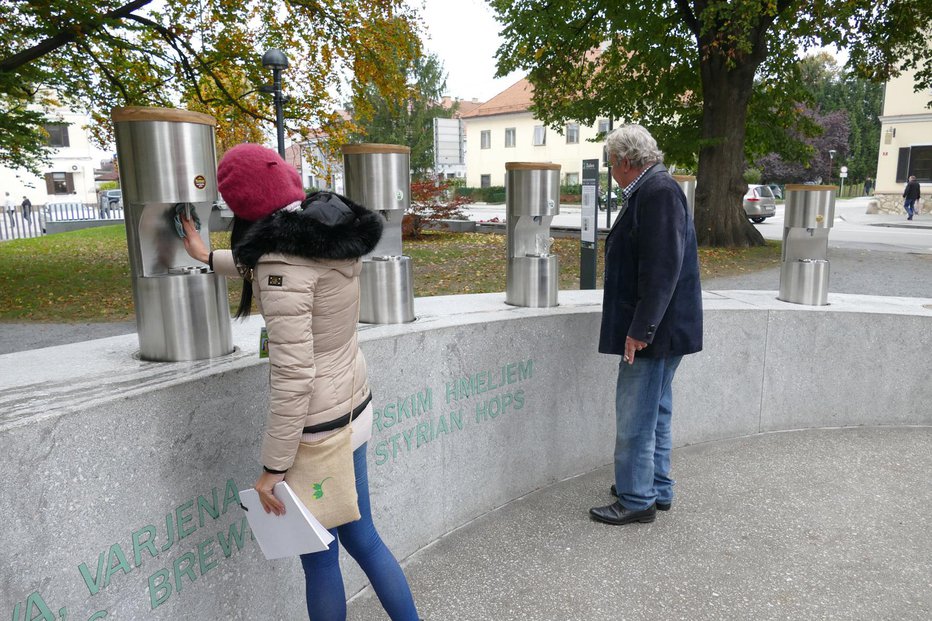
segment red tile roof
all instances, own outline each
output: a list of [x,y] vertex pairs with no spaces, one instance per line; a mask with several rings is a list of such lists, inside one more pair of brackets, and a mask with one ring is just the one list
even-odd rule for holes
[[525,77],[489,100],[469,112],[461,114],[461,118],[471,118],[528,111],[530,106],[534,90],[533,86]]

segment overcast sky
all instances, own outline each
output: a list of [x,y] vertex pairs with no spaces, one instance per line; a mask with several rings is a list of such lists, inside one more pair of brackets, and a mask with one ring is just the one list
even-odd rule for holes
[[486,101],[505,89],[524,76],[524,72],[514,72],[503,78],[495,79],[496,66],[494,55],[500,44],[498,33],[501,27],[494,17],[494,13],[484,0],[409,0],[413,6],[425,5],[422,13],[427,29],[427,37],[424,43],[428,52],[433,52],[442,60],[444,69],[448,75],[446,94],[468,100],[476,98],[480,101]]

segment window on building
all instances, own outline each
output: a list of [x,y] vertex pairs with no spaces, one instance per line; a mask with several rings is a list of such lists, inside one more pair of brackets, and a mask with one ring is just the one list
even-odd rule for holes
[[915,176],[919,182],[927,183],[932,182],[932,145],[925,145],[923,146],[917,146],[901,148],[899,150],[896,181],[903,183],[907,181],[909,176]]
[[483,130],[480,135],[481,149],[491,149],[491,130]]
[[486,188],[491,187],[491,175],[485,174],[480,176],[480,188]]
[[546,127],[543,125],[538,125],[534,127],[533,138],[533,146],[542,146],[546,145]]
[[45,131],[48,133],[48,145],[52,147],[66,147],[70,146],[67,124],[49,124],[44,126]]
[[59,195],[74,194],[74,189],[73,174],[62,172],[45,173],[45,177],[47,188],[48,195]]
[[598,132],[601,134],[606,134],[609,129],[609,121],[606,119],[600,119],[598,122]]
[[579,124],[575,123],[571,123],[566,126],[566,144],[579,144]]
[[565,177],[565,185],[579,185],[579,173],[567,173]]
[[505,148],[514,148],[516,145],[516,128],[505,128]]

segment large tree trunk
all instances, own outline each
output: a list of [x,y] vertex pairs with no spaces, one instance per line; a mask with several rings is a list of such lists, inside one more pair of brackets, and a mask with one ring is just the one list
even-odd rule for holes
[[745,247],[764,245],[764,238],[748,220],[743,209],[743,196],[748,188],[744,179],[745,163],[744,145],[745,141],[747,109],[753,86],[753,77],[758,63],[748,59],[729,69],[721,55],[704,55],[700,64],[703,92],[702,142],[700,146],[697,180],[695,221],[699,245],[707,246]]

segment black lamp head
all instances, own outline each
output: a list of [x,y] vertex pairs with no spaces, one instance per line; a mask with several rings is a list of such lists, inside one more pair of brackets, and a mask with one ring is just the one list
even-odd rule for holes
[[264,67],[269,67],[283,69],[288,67],[289,65],[287,56],[280,50],[272,48],[265,53],[262,58],[262,63]]

